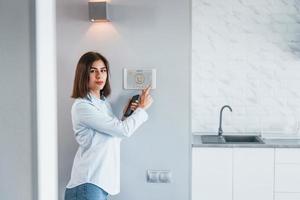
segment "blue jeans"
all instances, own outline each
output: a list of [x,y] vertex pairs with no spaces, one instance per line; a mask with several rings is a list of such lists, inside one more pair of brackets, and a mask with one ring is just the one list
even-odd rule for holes
[[93,184],[89,183],[86,183],[82,184],[73,188],[66,188],[65,195],[65,200],[107,200],[107,195],[109,194],[99,187]]

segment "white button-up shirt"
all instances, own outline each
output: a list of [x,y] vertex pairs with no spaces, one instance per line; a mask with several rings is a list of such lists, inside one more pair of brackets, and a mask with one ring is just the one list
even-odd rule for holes
[[113,113],[110,104],[106,99],[102,100],[97,98],[90,94],[88,94],[86,98],[79,98],[75,100],[71,110],[73,127],[76,140],[79,144],[79,147],[75,156],[70,180],[66,188],[72,188],[84,183],[93,183],[112,195],[119,193],[120,189],[120,143],[122,138],[131,136],[136,129],[149,118],[144,109],[138,108],[134,111],[132,115],[127,118],[123,121],[119,120]]

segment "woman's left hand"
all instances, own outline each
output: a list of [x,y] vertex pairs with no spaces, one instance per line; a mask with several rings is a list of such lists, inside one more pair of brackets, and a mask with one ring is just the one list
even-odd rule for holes
[[[136,101],[131,103],[130,108],[132,111],[135,111],[139,105],[139,101],[137,99]],[[130,104],[130,101],[129,102]]]
[[[131,103],[130,108],[132,111],[135,111],[139,105],[139,101],[137,99],[136,101]],[[125,113],[128,106],[131,100],[130,98],[127,104],[124,108],[123,111],[123,115]]]

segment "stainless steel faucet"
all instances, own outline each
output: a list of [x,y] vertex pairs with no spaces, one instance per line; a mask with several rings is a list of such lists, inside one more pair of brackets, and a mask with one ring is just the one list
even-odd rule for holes
[[232,113],[232,109],[229,105],[225,105],[221,108],[220,113],[220,118],[219,125],[218,134],[220,137],[223,133],[222,126],[222,115],[223,109],[228,108]]

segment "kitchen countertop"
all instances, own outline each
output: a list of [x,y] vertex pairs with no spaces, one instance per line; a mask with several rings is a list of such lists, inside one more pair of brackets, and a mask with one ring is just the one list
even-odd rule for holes
[[264,144],[259,144],[255,143],[251,144],[252,143],[242,144],[217,144],[203,144],[201,139],[201,135],[193,135],[193,138],[192,147],[214,147],[219,148],[217,147],[226,148],[231,148],[235,147],[242,148],[300,148],[300,139],[272,139],[262,138],[262,139],[264,142]]

